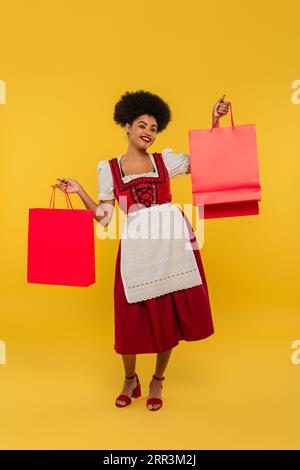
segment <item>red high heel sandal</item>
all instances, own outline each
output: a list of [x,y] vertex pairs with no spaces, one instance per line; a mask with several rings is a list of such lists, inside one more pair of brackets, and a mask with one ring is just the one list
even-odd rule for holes
[[[135,373],[134,375],[130,376],[124,376],[128,379],[133,379],[136,375],[137,380],[137,384],[135,388],[133,389],[131,397],[127,396],[129,395],[122,394],[117,397],[115,403],[117,407],[123,407],[128,406],[131,402],[132,401],[131,398],[137,398],[141,396],[141,385],[139,381],[138,375]],[[117,404],[117,400],[121,400],[126,402],[126,404],[122,405],[118,403]]]
[[[156,411],[162,407],[163,405],[163,400],[159,398],[149,398],[146,403],[147,407],[150,411]],[[153,378],[157,380],[163,381],[166,378],[164,377],[160,378],[154,375],[153,374]],[[148,405],[150,405],[151,403],[151,405],[156,404],[160,405],[159,407],[155,408],[149,408]],[[162,385],[161,383],[161,387],[162,389]]]

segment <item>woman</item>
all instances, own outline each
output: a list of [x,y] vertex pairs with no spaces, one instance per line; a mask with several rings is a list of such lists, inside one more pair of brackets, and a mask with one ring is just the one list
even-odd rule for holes
[[[142,284],[148,288],[148,296],[141,298],[142,290],[137,291],[137,298],[130,298],[130,289],[127,283],[134,275],[135,267],[126,273],[125,261],[131,260],[128,256],[130,247],[122,238],[117,255],[114,288],[115,331],[115,351],[122,356],[125,373],[125,378],[122,391],[115,401],[116,406],[122,407],[130,404],[132,397],[138,398],[141,394],[139,378],[135,371],[137,353],[157,353],[155,372],[149,385],[149,394],[146,407],[151,411],[158,410],[163,404],[161,396],[162,382],[172,349],[180,340],[193,341],[208,337],[214,333],[207,285],[198,246],[181,258],[197,268],[187,270],[196,280],[184,287],[184,281],[177,287],[167,286],[165,295],[159,290],[163,283],[156,282],[150,269],[145,273],[150,281]],[[94,218],[104,226],[108,226],[113,214],[116,198],[120,207],[129,217],[129,209],[134,207],[134,214],[143,214],[158,207],[167,210],[171,208],[170,178],[183,174],[190,174],[190,156],[182,153],[177,154],[168,148],[159,153],[148,154],[147,150],[154,142],[158,133],[164,130],[171,119],[170,107],[158,96],[146,91],[126,92],[115,105],[114,114],[115,122],[125,128],[128,138],[128,147],[124,155],[108,160],[102,160],[98,163],[99,199],[98,204],[93,201],[77,181],[69,178],[58,178],[59,182],[55,186],[69,193],[78,193],[86,208],[94,211]],[[212,107],[212,123],[214,124],[217,117],[227,114],[229,105],[223,97]],[[195,243],[194,232],[186,216],[181,211],[189,234],[189,241]],[[144,263],[143,254],[135,258],[134,263]],[[171,266],[170,259],[165,259],[166,267]],[[170,275],[165,278],[174,279],[174,275]],[[140,205],[145,209],[139,212]],[[163,259],[155,261],[163,263]]]

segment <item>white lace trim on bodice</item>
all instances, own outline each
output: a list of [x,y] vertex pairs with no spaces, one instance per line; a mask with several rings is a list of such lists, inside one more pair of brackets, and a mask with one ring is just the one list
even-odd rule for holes
[[[157,167],[153,154],[149,154],[150,157],[154,167],[156,171],[154,172],[147,172],[122,176],[122,180],[125,184],[126,183],[134,179],[142,177],[158,177],[158,171]],[[120,173],[121,173],[121,169],[120,162],[121,156],[120,156],[118,157],[117,158],[118,164],[120,169]]]

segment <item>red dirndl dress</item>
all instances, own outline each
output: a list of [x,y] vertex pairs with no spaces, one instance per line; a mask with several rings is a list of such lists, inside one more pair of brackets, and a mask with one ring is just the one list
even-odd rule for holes
[[[201,340],[213,334],[214,330],[210,305],[208,289],[199,249],[191,224],[185,214],[181,211],[188,227],[195,257],[203,284],[172,292],[153,298],[129,304],[125,295],[120,269],[121,245],[120,239],[116,261],[114,285],[114,311],[115,337],[114,350],[120,354],[158,353],[163,352],[177,345],[180,340],[191,341]],[[159,176],[144,176],[138,177],[126,183],[123,182],[119,164],[116,158],[109,160],[110,167],[113,178],[115,196],[121,209],[126,213],[131,205],[141,203],[147,207],[152,204],[161,204],[172,201],[169,175],[161,154],[153,153]],[[122,197],[127,196],[126,208],[122,202]]]

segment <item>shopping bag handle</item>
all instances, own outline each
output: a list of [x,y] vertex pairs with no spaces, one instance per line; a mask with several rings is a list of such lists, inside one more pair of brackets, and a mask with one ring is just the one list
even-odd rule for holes
[[[51,195],[50,204],[49,208],[50,208],[54,209],[55,201],[55,189],[57,189],[53,186],[52,185],[52,190],[53,190]],[[73,207],[70,199],[68,194],[66,190],[63,190],[65,194],[66,198],[67,206],[68,209],[73,209]],[[51,207],[52,202],[53,202],[53,206]]]
[[[228,102],[230,108],[231,122],[232,128],[234,131],[234,124],[233,120],[232,107],[231,102]],[[217,118],[210,131],[211,133],[213,129],[216,125],[218,121],[221,116],[221,113]]]

